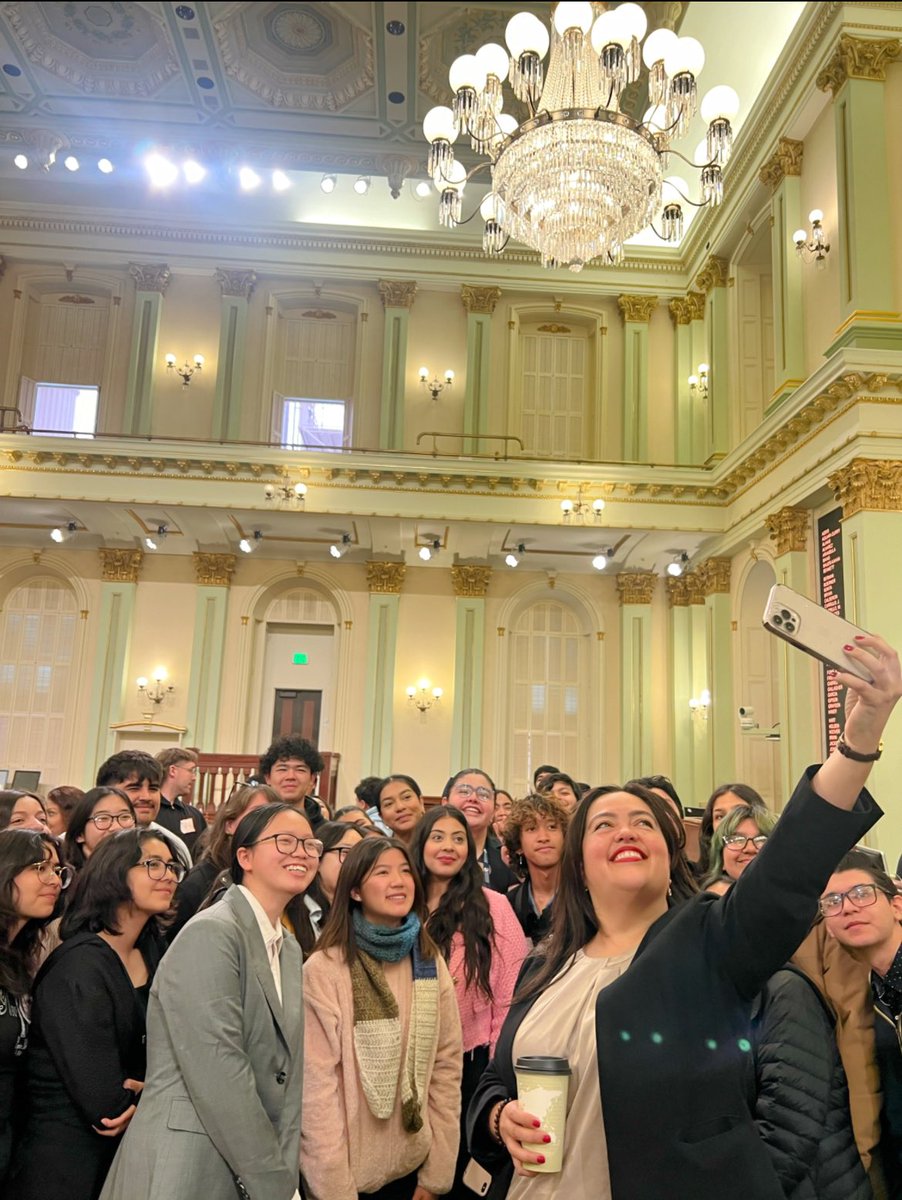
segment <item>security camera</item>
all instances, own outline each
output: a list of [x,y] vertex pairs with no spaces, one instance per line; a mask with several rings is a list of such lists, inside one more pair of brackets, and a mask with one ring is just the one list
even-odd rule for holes
[[754,708],[750,705],[740,705],[738,708],[738,716],[741,730],[750,730],[758,728],[758,723],[754,718]]

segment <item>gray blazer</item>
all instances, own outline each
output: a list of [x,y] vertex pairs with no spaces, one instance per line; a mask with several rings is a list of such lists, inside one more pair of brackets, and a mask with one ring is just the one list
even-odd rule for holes
[[148,1068],[144,1092],[108,1176],[100,1200],[234,1200],[240,1195],[256,1200],[290,1200],[298,1186],[303,1037],[300,948],[289,934],[283,941],[280,956],[283,1003],[278,1000],[262,936],[249,903],[234,886],[221,901],[188,922],[163,959],[152,986],[147,1022]]

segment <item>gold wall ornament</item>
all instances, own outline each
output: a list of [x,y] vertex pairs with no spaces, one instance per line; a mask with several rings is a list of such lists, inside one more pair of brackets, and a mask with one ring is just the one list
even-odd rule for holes
[[811,518],[811,512],[806,509],[786,506],[766,517],[766,525],[769,531],[771,540],[775,542],[778,556],[792,552],[803,552],[807,550]]
[[498,626],[497,629],[497,634],[499,638],[504,638],[506,630],[505,627]]
[[99,552],[101,563],[101,577],[104,582],[113,582],[137,583],[140,570],[144,556],[143,551],[131,549],[101,548]]
[[658,581],[658,576],[652,572],[628,571],[619,573],[616,577],[616,584],[620,605],[650,604]]
[[417,281],[378,280],[378,289],[384,308],[412,308],[418,288]]
[[865,39],[842,33],[832,56],[816,78],[816,87],[823,91],[830,90],[834,98],[849,78],[885,82],[887,66],[902,54],[902,43],[898,38],[876,39]]
[[467,313],[490,315],[494,313],[497,303],[500,299],[502,294],[500,287],[495,286],[489,287],[466,284],[462,284],[460,289],[462,303]]
[[706,298],[704,292],[690,291],[683,297],[674,297],[669,301],[668,306],[674,325],[687,325],[694,321],[704,319]]
[[366,563],[367,585],[370,593],[397,594],[401,593],[406,571],[406,564],[402,562],[383,562],[370,560]]
[[237,270],[222,268],[216,268],[214,275],[220,287],[221,296],[241,297],[249,300],[256,286],[257,276],[254,270]]
[[706,596],[717,594],[729,594],[731,583],[731,559],[727,557],[712,557],[704,561],[699,568],[699,573],[703,583],[704,592]]
[[624,321],[647,324],[650,320],[651,316],[658,304],[658,296],[632,295],[624,294],[618,296],[618,302]]
[[489,566],[469,565],[452,565],[450,569],[454,595],[459,598],[485,598],[493,569]]
[[68,294],[59,297],[58,303],[62,304],[79,305],[93,305],[97,302],[91,297],[80,294]]
[[200,586],[212,586],[229,587],[236,567],[237,558],[235,554],[194,552],[193,556],[196,582]]
[[893,460],[872,460],[858,458],[828,477],[827,483],[842,507],[844,519],[862,511],[879,512],[902,511],[902,462]]
[[669,602],[671,608],[680,607],[688,607],[690,602],[689,595],[689,586],[686,574],[678,577],[665,577],[665,587]]
[[728,264],[726,259],[711,255],[705,265],[699,273],[695,281],[697,288],[706,294],[714,288],[727,286],[728,280]]
[[785,177],[801,176],[804,145],[802,141],[781,136],[774,152],[759,170],[759,181],[775,190]]
[[537,327],[538,332],[543,332],[555,334],[568,334],[572,332],[571,327],[556,323],[542,324]]
[[703,606],[705,601],[705,577],[700,570],[693,570],[686,573],[681,577],[685,583],[689,606]]
[[171,278],[171,272],[167,264],[146,264],[130,263],[128,268],[130,277],[134,280],[137,291],[156,292],[164,295]]

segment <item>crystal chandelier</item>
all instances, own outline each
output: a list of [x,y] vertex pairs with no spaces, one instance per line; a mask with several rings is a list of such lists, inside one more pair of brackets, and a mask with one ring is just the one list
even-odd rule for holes
[[[492,42],[455,60],[448,74],[454,102],[429,110],[422,126],[430,146],[428,168],[439,195],[439,220],[449,228],[461,223],[462,197],[467,180],[488,166],[492,185],[479,210],[484,221],[483,248],[487,254],[500,254],[512,237],[538,251],[545,267],[566,266],[577,272],[590,260],[619,261],[625,241],[650,225],[662,240],[676,243],[683,233],[683,205],[717,205],[722,200],[722,171],[730,153],[739,98],[731,87],[713,87],[700,104],[709,131],[691,161],[670,145],[685,133],[698,106],[697,78],[705,63],[704,50],[698,41],[661,28],[646,37],[647,19],[640,5],[631,2],[597,13],[600,4],[561,1],[555,8],[550,31],[533,13],[521,12],[506,27],[507,50]],[[619,108],[624,89],[638,80],[645,62],[649,107],[642,122]],[[664,177],[673,155],[699,169],[702,201],[691,201],[684,180]],[[453,151],[458,137],[465,137],[484,160],[468,173]],[[522,120],[503,110],[505,80],[527,113]],[[661,230],[651,223],[660,214]]]

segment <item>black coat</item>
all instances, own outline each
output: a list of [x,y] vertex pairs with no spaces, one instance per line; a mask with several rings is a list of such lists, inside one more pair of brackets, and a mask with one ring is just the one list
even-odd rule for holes
[[[84,932],[64,941],[49,957],[35,978],[32,1017],[25,1083],[26,1107],[25,1128],[15,1150],[7,1200],[91,1200],[98,1195],[121,1139],[98,1136],[91,1126],[101,1127],[102,1118],[120,1116],[136,1099],[122,1084],[125,1079],[145,1079],[145,1011],[122,962],[114,950],[98,935]],[[160,958],[161,946],[147,930],[140,943],[151,980]]]
[[509,889],[518,883],[517,876],[504,861],[501,854],[501,843],[490,834],[486,840],[485,849],[485,854],[489,870],[486,886],[492,890],[506,895]]
[[753,1025],[757,1082],[756,1125],[769,1151],[787,1200],[872,1200],[873,1195],[852,1132],[847,1082],[834,1033],[835,1019],[819,992],[802,972],[790,966],[773,974],[762,993]]
[[[878,819],[880,811],[865,791],[851,814],[828,804],[813,793],[807,776],[802,779],[768,843],[726,897],[703,894],[664,915],[648,930],[628,971],[600,993],[596,1005],[596,1041],[613,1200],[783,1200],[783,1189],[754,1123],[755,1087],[751,1016],[754,1000],[769,977],[791,956],[810,929],[819,895],[840,858]],[[498,1100],[517,1096],[512,1057],[514,1035],[530,1006],[529,1002],[512,1005],[490,1064],[470,1107],[467,1121],[471,1152],[495,1176],[490,1198],[505,1196],[512,1167],[507,1151],[492,1141],[487,1126],[488,1111]]]
[[211,860],[202,857],[189,871],[178,887],[175,898],[176,913],[166,932],[167,940],[170,944],[188,921],[196,915],[214,883],[221,872]]

